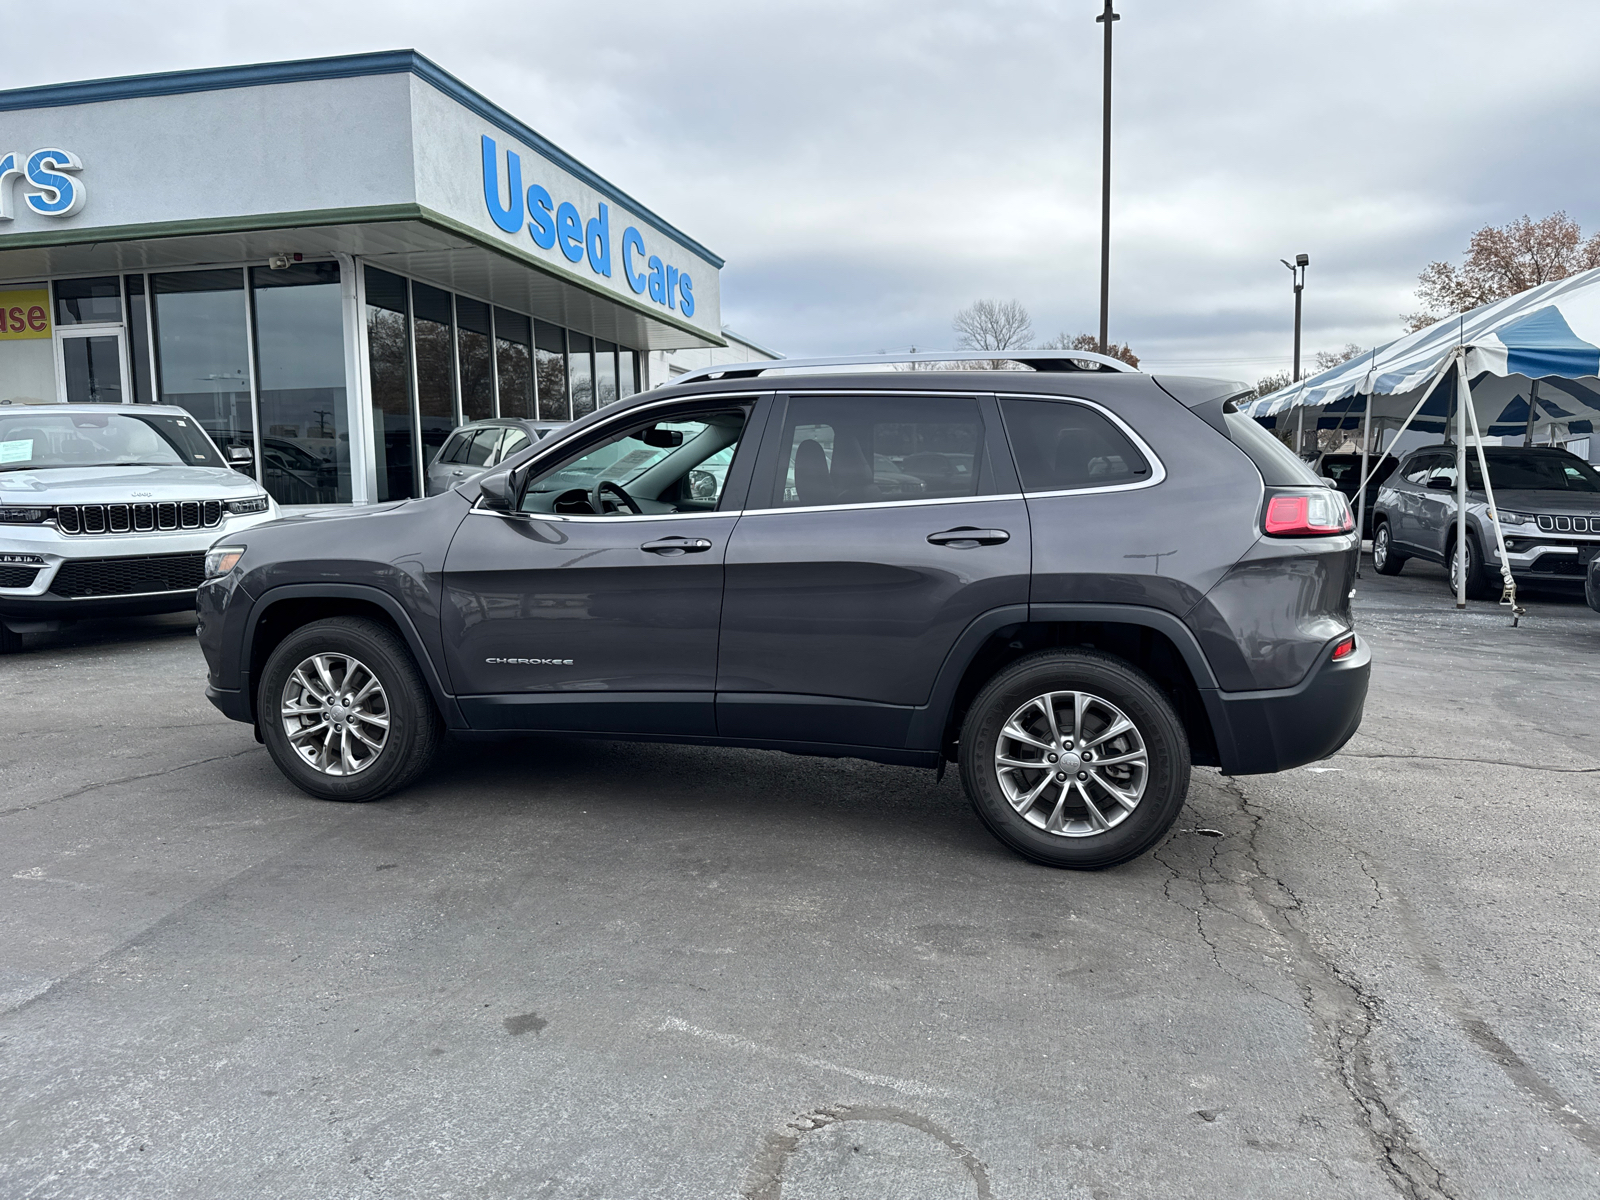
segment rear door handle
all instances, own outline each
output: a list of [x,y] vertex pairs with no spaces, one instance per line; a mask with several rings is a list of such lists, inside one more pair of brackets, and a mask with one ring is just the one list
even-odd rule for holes
[[712,549],[712,541],[703,538],[669,537],[642,544],[641,550],[667,557],[673,557],[691,553],[699,553]]
[[1010,534],[1006,531],[997,529],[981,529],[970,527],[959,527],[954,529],[938,532],[928,535],[927,540],[930,544],[947,546],[954,548],[971,548],[982,545],[993,545],[1008,542]]

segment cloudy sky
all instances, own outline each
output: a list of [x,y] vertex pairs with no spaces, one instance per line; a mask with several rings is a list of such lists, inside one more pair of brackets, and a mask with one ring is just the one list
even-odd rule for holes
[[[725,257],[723,322],[789,355],[952,346],[951,314],[976,298],[1018,299],[1032,312],[1038,337],[1094,330],[1098,319],[1100,52],[1099,0],[808,0],[541,3],[162,0],[109,4],[44,0],[7,9],[0,87],[411,46],[423,52]],[[1278,259],[1307,252],[1306,351],[1396,336],[1419,270],[1432,258],[1459,257],[1472,228],[1563,208],[1590,230],[1600,225],[1600,79],[1593,64],[1600,8],[1593,0],[1173,0],[1118,2],[1111,331],[1155,367],[1251,380],[1289,365],[1292,309],[1289,274]]]

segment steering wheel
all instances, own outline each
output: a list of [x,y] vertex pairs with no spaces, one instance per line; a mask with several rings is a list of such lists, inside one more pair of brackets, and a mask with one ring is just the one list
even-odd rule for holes
[[594,513],[598,515],[605,515],[604,494],[608,491],[614,495],[620,503],[617,507],[622,511],[627,511],[634,515],[644,515],[644,509],[618,484],[610,480],[600,479],[592,488],[590,494],[590,503]]

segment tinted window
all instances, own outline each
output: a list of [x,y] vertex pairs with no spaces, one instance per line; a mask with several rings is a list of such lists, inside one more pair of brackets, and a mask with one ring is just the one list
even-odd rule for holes
[[1428,454],[1420,454],[1409,460],[1406,466],[1403,477],[1407,481],[1416,484],[1423,484],[1432,468],[1438,460],[1436,455]]
[[1085,406],[1061,401],[1008,399],[999,402],[1024,489],[1030,492],[1104,487],[1138,482],[1151,478],[1151,466],[1130,440],[1104,415]]
[[503,432],[501,427],[486,427],[474,432],[465,460],[468,466],[482,466],[487,465]]
[[[1485,449],[1485,456],[1494,488],[1506,490],[1548,490],[1590,493],[1600,492],[1600,475],[1588,464],[1576,458],[1547,454],[1536,455],[1501,452]],[[1474,453],[1468,460],[1468,487],[1482,490],[1481,472]]]
[[802,396],[789,399],[783,439],[785,468],[775,503],[785,506],[859,504],[979,495],[984,427],[975,398]]
[[1310,467],[1291,450],[1247,414],[1237,411],[1236,405],[1230,403],[1224,407],[1224,421],[1231,440],[1249,456],[1268,486],[1325,485]]
[[457,463],[464,460],[466,447],[470,437],[470,433],[455,433],[441,450],[437,461],[449,463]]
[[520,430],[511,430],[497,455],[496,461],[504,460],[527,446],[530,440],[528,434]]

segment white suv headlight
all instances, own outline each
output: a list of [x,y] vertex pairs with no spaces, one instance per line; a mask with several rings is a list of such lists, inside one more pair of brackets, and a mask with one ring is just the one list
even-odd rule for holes
[[269,499],[266,494],[235,500],[230,500],[226,502],[227,511],[233,515],[248,515],[267,511],[269,506]]
[[1536,523],[1537,519],[1534,515],[1503,510],[1498,510],[1498,524],[1512,526]]

